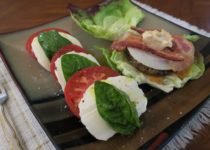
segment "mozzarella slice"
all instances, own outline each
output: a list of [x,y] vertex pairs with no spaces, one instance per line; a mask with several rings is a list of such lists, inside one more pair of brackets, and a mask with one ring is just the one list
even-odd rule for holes
[[138,83],[133,79],[125,76],[120,76],[116,77],[113,77],[109,78],[106,80],[104,81],[106,82],[113,85],[124,92],[129,96],[130,100],[136,104],[136,109],[138,113],[138,117],[139,116],[146,111],[147,101],[146,97],[144,95],[143,91],[138,87]]
[[46,55],[43,49],[39,43],[38,41],[38,37],[35,37],[32,42],[32,49],[34,54],[37,59],[38,63],[47,70],[49,71],[50,69],[50,61],[48,57]]
[[73,43],[71,44],[77,45],[81,47],[82,47],[81,43],[74,37],[69,34],[63,32],[59,32],[59,36],[60,35],[65,38],[69,40],[71,42]]
[[[45,68],[45,69],[49,71],[50,69],[50,61],[46,55],[38,40],[38,37],[35,37],[32,42],[31,45],[32,45],[32,49],[34,54],[37,59],[37,60],[41,66]],[[72,42],[72,43],[81,47],[82,47],[81,43],[75,38],[72,36],[66,33],[60,32],[58,32],[60,36],[61,36],[67,39]]]
[[157,56],[149,52],[146,52],[142,50],[138,50],[137,48],[128,47],[128,50],[131,56],[137,61],[148,67],[159,70],[171,70],[171,66],[169,65],[168,60]]
[[[86,91],[82,99],[79,104],[80,115],[81,121],[86,127],[89,132],[96,138],[100,140],[106,140],[113,136],[116,132],[106,123],[100,115],[97,110],[95,94],[94,88],[94,84],[92,84]],[[130,78],[123,76],[118,76],[116,77],[111,77],[103,81],[113,85],[119,89],[125,92],[129,97],[131,101],[135,102],[137,111],[139,116],[144,112],[146,111],[147,101],[147,100],[142,91],[138,86],[137,82],[134,80]]]
[[98,112],[97,108],[96,107],[95,94],[94,89],[94,85],[93,85],[89,87],[85,93],[83,98],[79,104],[80,115],[81,121],[86,127],[89,132],[98,139],[101,140],[106,140],[111,137],[116,133],[103,119]]
[[[65,54],[64,54],[55,61],[55,69],[56,67],[55,74],[56,76],[58,81],[64,91],[65,86],[67,81],[65,80],[62,68],[61,63],[62,58]],[[99,63],[97,61],[92,55],[80,52],[79,53],[77,52],[72,51],[67,53],[66,54],[76,54],[84,57],[95,63],[99,65]]]

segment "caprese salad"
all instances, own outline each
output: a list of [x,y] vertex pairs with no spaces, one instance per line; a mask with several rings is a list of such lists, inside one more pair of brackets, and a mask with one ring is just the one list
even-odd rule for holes
[[85,49],[80,47],[76,45],[71,44],[71,45],[64,46],[64,47],[60,49],[57,53],[55,53],[51,61],[50,69],[52,74],[55,78],[60,84],[63,90],[64,90],[66,83],[71,76],[78,71],[84,68],[86,68],[92,66],[98,66],[99,64],[97,60],[91,54],[87,54]]
[[138,86],[137,82],[131,78],[119,75],[119,73],[107,67],[101,66],[98,62],[92,55],[87,53],[85,49],[81,47],[81,43],[62,29],[53,28],[41,31],[34,34],[30,37],[26,45],[27,49],[34,58],[36,58],[41,65],[48,70],[50,65],[50,70],[55,79],[60,83],[65,95],[65,99],[70,110],[74,115],[81,119],[81,121],[86,127],[89,132],[96,138],[100,140],[107,140],[116,133],[119,133],[125,135],[131,135],[136,129],[140,127],[140,123],[139,118],[142,113],[146,111],[147,100],[142,91]]
[[129,135],[133,133],[136,129],[140,127],[139,117],[142,113],[146,111],[147,100],[142,91],[138,86],[137,82],[129,77],[121,76],[116,72],[109,68],[101,66],[95,66],[81,70],[73,75],[68,81],[65,88],[65,96],[67,103],[71,110],[75,115],[80,117],[81,121],[86,127],[89,132],[96,138],[100,140],[107,140],[111,137],[116,133],[119,133],[125,135]]
[[50,69],[50,62],[53,56],[58,50],[64,46],[71,44],[74,44],[79,46],[82,47],[80,42],[66,31],[62,29],[56,28],[48,28],[43,30],[42,30],[35,33],[30,36],[26,44],[26,49],[32,57],[36,59],[42,67],[49,71]]

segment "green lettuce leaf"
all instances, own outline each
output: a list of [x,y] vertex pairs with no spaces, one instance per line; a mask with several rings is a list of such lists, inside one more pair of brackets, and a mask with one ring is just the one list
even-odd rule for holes
[[184,38],[192,42],[196,42],[201,38],[197,35],[184,34],[184,36],[183,34]]
[[129,1],[130,0],[113,0],[113,1],[100,5],[96,8],[96,6],[86,11],[80,9],[72,6],[70,6],[71,17],[82,29],[98,38],[100,38],[108,40],[115,40],[117,39],[130,29],[131,26],[136,26],[144,17],[144,15],[140,9]]
[[197,79],[202,76],[205,70],[204,61],[202,55],[198,54],[198,55],[195,60],[194,63],[188,71],[188,72],[185,73],[184,77],[180,77],[180,75],[174,73],[163,77],[158,77],[158,78],[148,75],[145,74],[139,71],[131,65],[125,56],[124,53],[115,51],[112,52],[111,60],[116,64],[117,68],[121,71],[123,75],[128,76],[135,79],[139,84],[147,83],[156,88],[158,88],[166,92],[169,92],[173,90],[173,88],[180,88],[184,86],[186,82],[190,80]]
[[113,70],[118,71],[118,70],[115,63],[112,62],[111,58],[112,52],[108,49],[100,47],[95,47],[95,49],[101,52],[103,57],[104,57],[105,61],[106,61],[106,65],[113,69]]

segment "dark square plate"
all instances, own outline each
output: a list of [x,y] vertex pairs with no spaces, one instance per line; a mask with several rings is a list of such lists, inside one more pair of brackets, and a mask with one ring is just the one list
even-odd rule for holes
[[[100,56],[92,48],[97,45],[107,47],[111,46],[109,42],[95,38],[80,29],[69,17],[65,17],[65,18],[28,30],[7,34],[1,35],[0,38],[1,53],[2,53],[10,70],[18,83],[23,93],[27,98],[27,100],[32,107],[34,111],[45,126],[55,141],[55,143],[59,145],[63,148],[68,148],[72,147],[80,149],[86,148],[89,149],[95,148],[96,149],[108,149],[106,148],[119,149],[123,148],[136,149],[152,138],[167,127],[172,124],[195,107],[204,100],[204,99],[209,92],[208,90],[210,81],[210,71],[208,69],[203,77],[198,80],[189,82],[184,88],[175,90],[169,94],[166,94],[160,91],[147,86],[143,86],[146,95],[149,99],[149,106],[148,111],[142,116],[143,125],[135,135],[127,137],[116,135],[106,142],[97,141],[91,136],[81,124],[78,119],[72,116],[65,105],[63,94],[59,85],[52,77],[49,72],[45,71],[39,64],[28,55],[25,49],[25,44],[29,36],[33,33],[42,29],[50,27],[58,27],[67,30],[79,40],[86,49],[100,60]],[[147,11],[143,10],[145,18],[138,26],[145,28],[163,28],[168,31],[175,34],[190,34],[194,32],[172,23]],[[202,53],[203,53],[207,60],[210,52],[210,39],[204,36],[200,35],[200,40],[195,43],[196,49]],[[197,95],[195,89],[200,87],[205,89]],[[190,98],[185,94],[189,95],[191,100],[187,100]],[[182,115],[178,114],[182,111]],[[170,118],[169,120],[165,118]]]

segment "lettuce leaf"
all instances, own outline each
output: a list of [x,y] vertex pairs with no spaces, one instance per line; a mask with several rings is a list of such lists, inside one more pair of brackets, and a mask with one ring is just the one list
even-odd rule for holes
[[142,12],[139,8],[130,2],[130,0],[112,0],[114,1],[109,1],[100,5],[95,6],[85,11],[78,8],[74,6],[70,5],[71,18],[84,30],[89,33],[98,38],[100,38],[108,40],[115,40],[122,36],[125,32],[129,30],[131,26],[135,26],[144,18],[144,14]]
[[184,34],[184,36],[183,34],[184,38],[192,42],[197,42],[200,38],[200,36],[196,35]]
[[158,88],[166,92],[169,92],[173,90],[173,88],[180,88],[184,86],[186,82],[187,82],[190,80],[197,79],[202,76],[205,70],[204,61],[202,55],[198,54],[198,57],[197,55],[193,65],[190,67],[188,71],[182,74],[175,74],[175,73],[162,77],[157,77],[149,75],[147,75],[139,71],[131,65],[125,56],[124,53],[115,51],[112,52],[111,60],[116,64],[117,68],[121,71],[123,75],[128,76],[135,79],[139,84],[147,83],[156,88]]
[[118,70],[115,63],[112,62],[111,58],[112,52],[108,49],[100,47],[95,47],[96,50],[100,52],[101,52],[102,56],[103,56],[105,61],[106,61],[106,65],[113,69],[113,70],[118,71]]

